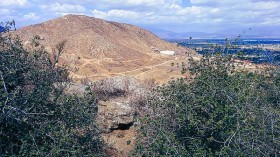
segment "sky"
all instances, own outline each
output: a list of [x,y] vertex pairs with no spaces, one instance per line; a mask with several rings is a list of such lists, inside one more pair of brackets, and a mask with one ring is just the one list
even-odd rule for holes
[[280,0],[55,0],[0,0],[0,21],[10,21],[14,19],[18,28],[24,26],[38,23],[62,16],[68,14],[80,14],[112,21],[127,23],[145,27],[157,28],[167,30],[174,32],[215,32],[226,33],[230,31],[238,33],[251,28],[258,30],[264,33],[268,33],[275,32],[279,34],[280,30]]

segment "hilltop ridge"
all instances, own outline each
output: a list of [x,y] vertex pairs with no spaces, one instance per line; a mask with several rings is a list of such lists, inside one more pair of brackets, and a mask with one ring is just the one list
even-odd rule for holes
[[[158,50],[170,50],[175,51],[179,54],[197,55],[193,50],[170,43],[162,40],[155,35],[148,31],[139,27],[128,24],[113,22],[82,15],[65,15],[65,16],[38,24],[24,27],[12,33],[18,34],[27,46],[33,36],[38,35],[40,36],[42,45],[45,45],[47,50],[50,52],[54,49],[55,45],[63,41],[66,41],[64,52],[60,59],[60,63],[65,63],[73,69],[71,73],[75,80],[80,80],[86,78],[92,80],[98,80],[113,76],[122,75],[127,75],[134,76],[137,68],[141,71],[145,70],[151,70],[153,67],[175,59],[175,56],[167,56],[159,54]],[[156,73],[161,74],[160,70]]]

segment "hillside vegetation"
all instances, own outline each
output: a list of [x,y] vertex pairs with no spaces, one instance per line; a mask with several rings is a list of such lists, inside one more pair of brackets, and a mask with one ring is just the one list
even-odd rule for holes
[[100,137],[100,134],[95,123],[95,119],[97,111],[97,103],[94,94],[89,89],[81,96],[73,94],[66,94],[64,91],[70,81],[67,68],[64,66],[57,66],[58,56],[63,51],[64,43],[58,44],[53,58],[39,45],[35,36],[32,45],[34,51],[28,51],[24,49],[20,40],[0,34],[0,156],[89,156],[102,156],[104,153],[104,145]]
[[233,57],[218,54],[213,57],[209,56],[205,56],[199,61],[191,61],[191,65],[187,70],[196,77],[185,79],[180,79],[176,81],[171,81],[167,85],[159,87],[154,90],[155,94],[148,102],[149,112],[141,120],[140,130],[141,134],[138,138],[138,145],[133,155],[142,156],[276,156],[280,156],[280,74],[279,67],[273,67],[253,73],[246,70],[236,69]]

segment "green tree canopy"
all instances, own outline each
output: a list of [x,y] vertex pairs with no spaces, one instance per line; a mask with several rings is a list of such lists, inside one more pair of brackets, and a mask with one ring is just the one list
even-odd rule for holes
[[[97,112],[97,103],[93,93],[89,90],[81,96],[73,94],[66,94],[64,91],[67,84],[71,81],[68,76],[68,71],[66,67],[56,65],[58,57],[51,57],[38,42],[38,38],[34,37],[32,51],[27,51],[18,38],[9,36],[6,32],[6,34],[0,34],[0,156],[99,156],[104,153],[103,144],[99,132],[95,123],[95,119]],[[60,54],[63,50],[64,42],[58,44],[56,54]]]
[[141,134],[134,154],[148,156],[280,156],[280,78],[279,67],[273,67],[265,69],[261,69],[257,72],[250,72],[235,63],[234,58],[220,55],[215,56],[205,56],[199,61],[190,60],[191,64],[187,71],[197,77],[188,80],[184,79],[180,79],[176,81],[172,81],[168,84],[155,90],[156,99],[149,100],[150,111],[146,117],[141,120]]

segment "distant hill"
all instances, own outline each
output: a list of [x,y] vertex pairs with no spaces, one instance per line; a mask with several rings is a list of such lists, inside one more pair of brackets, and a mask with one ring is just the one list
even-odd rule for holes
[[235,38],[240,35],[244,38],[280,38],[280,31],[276,28],[251,28],[247,28],[243,30],[231,29],[221,30],[217,32],[212,33],[200,32],[186,32],[178,33],[171,31],[157,28],[153,27],[144,27],[155,34],[159,37],[163,39],[189,39],[190,36],[194,39],[208,39],[227,38]]
[[[133,76],[137,73],[149,70],[150,66],[154,66],[168,61],[174,59],[174,56],[166,56],[159,54],[158,50],[171,50],[180,53],[188,53],[192,55],[197,55],[193,50],[170,43],[162,40],[150,32],[146,30],[132,25],[107,21],[91,17],[80,15],[67,15],[62,17],[42,23],[25,27],[24,27],[12,33],[17,34],[25,41],[25,45],[29,45],[31,38],[35,35],[39,35],[42,40],[41,41],[48,51],[52,51],[56,44],[65,40],[66,42],[65,50],[60,60],[60,64],[65,63],[72,69],[72,74],[75,79],[82,79],[87,78],[91,80],[96,80],[117,75],[124,75],[128,74]],[[156,73],[161,73],[160,71]]]
[[178,33],[171,31],[157,28],[151,27],[144,27],[155,34],[162,39],[187,39],[191,37],[194,38],[219,38],[224,36],[222,35],[217,33],[213,33],[197,32],[188,32]]

